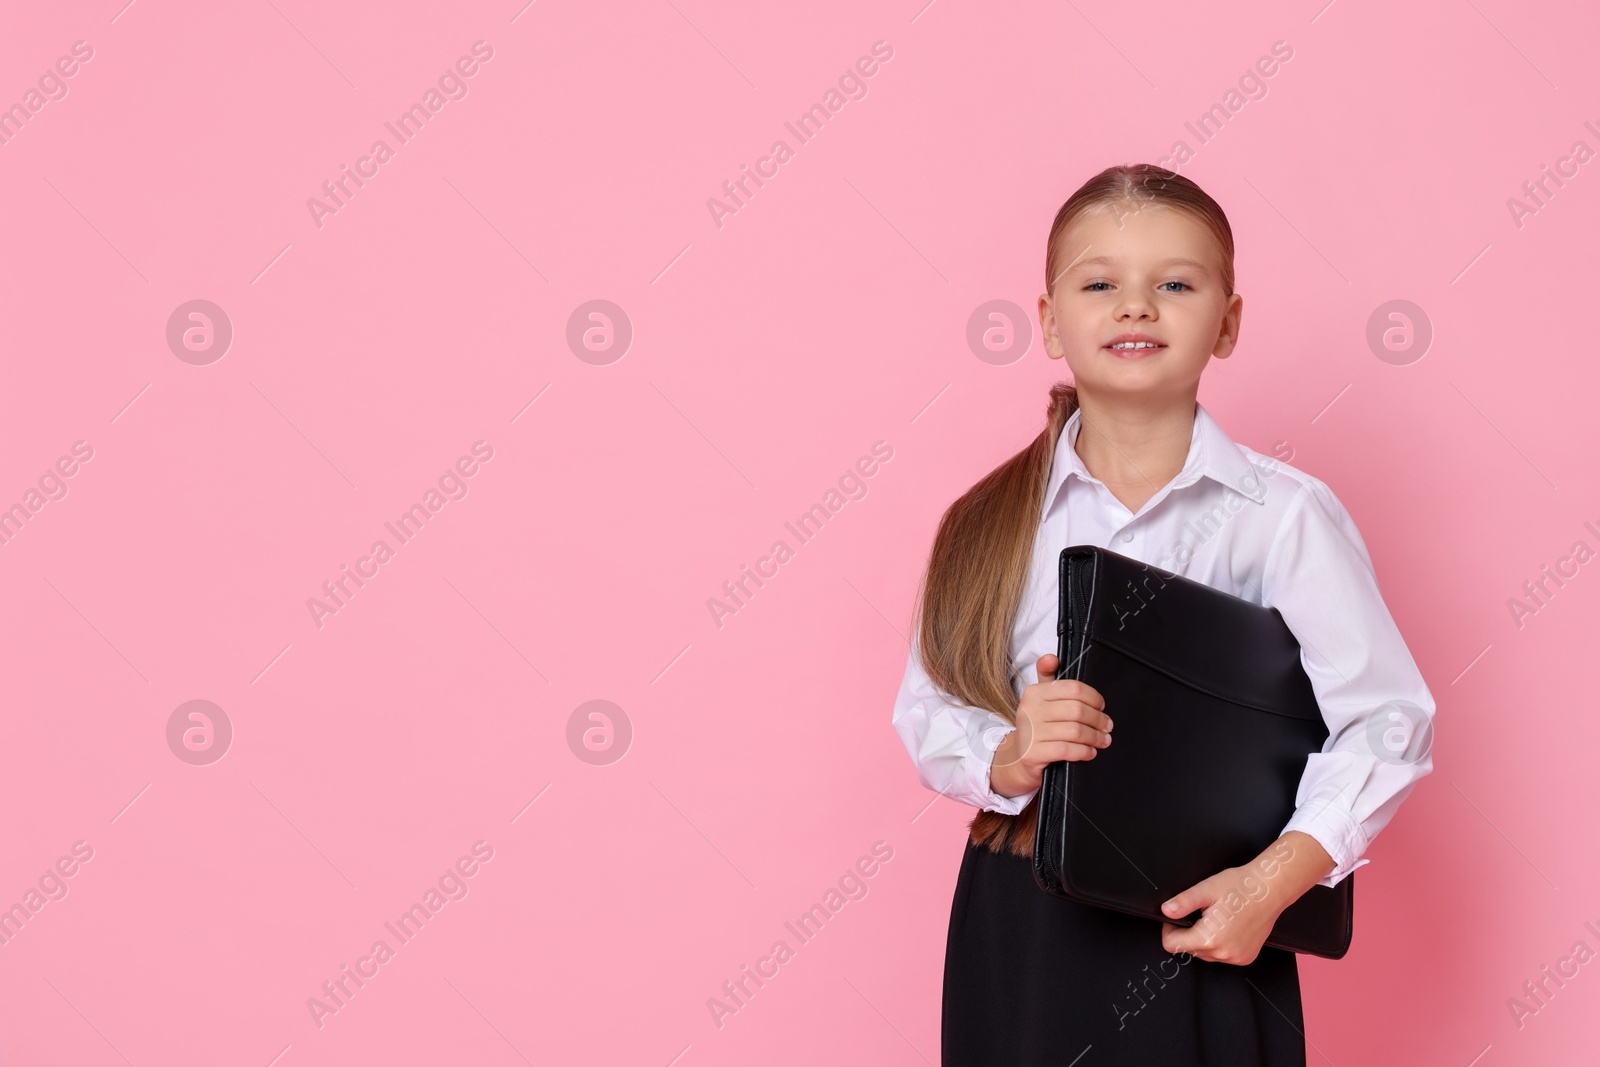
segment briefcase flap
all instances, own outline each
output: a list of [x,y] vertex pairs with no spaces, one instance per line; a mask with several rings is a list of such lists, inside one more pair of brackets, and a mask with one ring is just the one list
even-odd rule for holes
[[[1323,721],[1315,695],[1301,662],[1299,645],[1276,609],[1253,604],[1192,579],[1112,553],[1081,547],[1064,550],[1061,565],[1064,590],[1071,559],[1078,558],[1091,568],[1085,646],[1106,645],[1197,690],[1250,708],[1312,721]],[[1237,654],[1242,647],[1253,651],[1247,658]]]

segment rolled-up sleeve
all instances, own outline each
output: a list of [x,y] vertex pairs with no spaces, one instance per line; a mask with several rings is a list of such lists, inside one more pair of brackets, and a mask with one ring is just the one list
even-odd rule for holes
[[948,797],[980,809],[1015,815],[1023,809],[1037,790],[1013,798],[994,794],[989,779],[994,750],[1015,727],[1000,715],[980,708],[948,702],[937,690],[922,667],[919,651],[913,646],[894,707],[892,722],[915,766],[920,784]]
[[1352,518],[1325,483],[1309,478],[1288,506],[1266,560],[1263,581],[1264,603],[1277,609],[1301,645],[1301,660],[1312,684],[1330,733],[1320,752],[1309,755],[1295,798],[1296,810],[1283,831],[1299,830],[1315,838],[1333,858],[1336,866],[1319,884],[1332,887],[1369,860],[1360,858],[1416,784],[1432,770],[1431,748],[1435,702],[1381,595],[1370,557]]

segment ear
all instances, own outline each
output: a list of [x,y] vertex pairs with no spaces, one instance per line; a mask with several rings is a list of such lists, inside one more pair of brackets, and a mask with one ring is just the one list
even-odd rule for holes
[[1213,350],[1213,357],[1220,359],[1226,359],[1233,351],[1239,335],[1242,318],[1242,295],[1235,293],[1230,300],[1229,307],[1225,312],[1220,327],[1218,340]]
[[1064,353],[1056,327],[1055,317],[1049,294],[1040,294],[1038,307],[1041,331],[1047,356],[1052,359],[1063,359]]

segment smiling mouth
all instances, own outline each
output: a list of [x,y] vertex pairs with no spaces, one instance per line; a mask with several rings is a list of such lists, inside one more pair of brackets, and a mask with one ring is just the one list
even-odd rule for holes
[[1163,350],[1166,346],[1158,342],[1123,342],[1115,344],[1104,346],[1105,350],[1109,351],[1120,358],[1135,358],[1151,354]]

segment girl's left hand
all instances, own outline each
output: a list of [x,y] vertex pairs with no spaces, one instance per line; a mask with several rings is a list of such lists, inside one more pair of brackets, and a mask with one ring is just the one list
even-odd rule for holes
[[1228,868],[1176,895],[1163,905],[1164,914],[1178,918],[1203,907],[1203,913],[1193,926],[1187,928],[1164,922],[1162,926],[1162,945],[1165,950],[1174,953],[1188,953],[1200,959],[1243,966],[1254,961],[1279,916],[1286,907],[1257,870],[1248,866]]
[[1317,839],[1302,831],[1290,829],[1249,864],[1223,870],[1166,901],[1162,911],[1173,919],[1204,908],[1201,916],[1192,927],[1185,928],[1169,923],[1162,923],[1162,947],[1172,953],[1186,953],[1205,960],[1243,966],[1253,962],[1282,912],[1336,868],[1333,858]]

